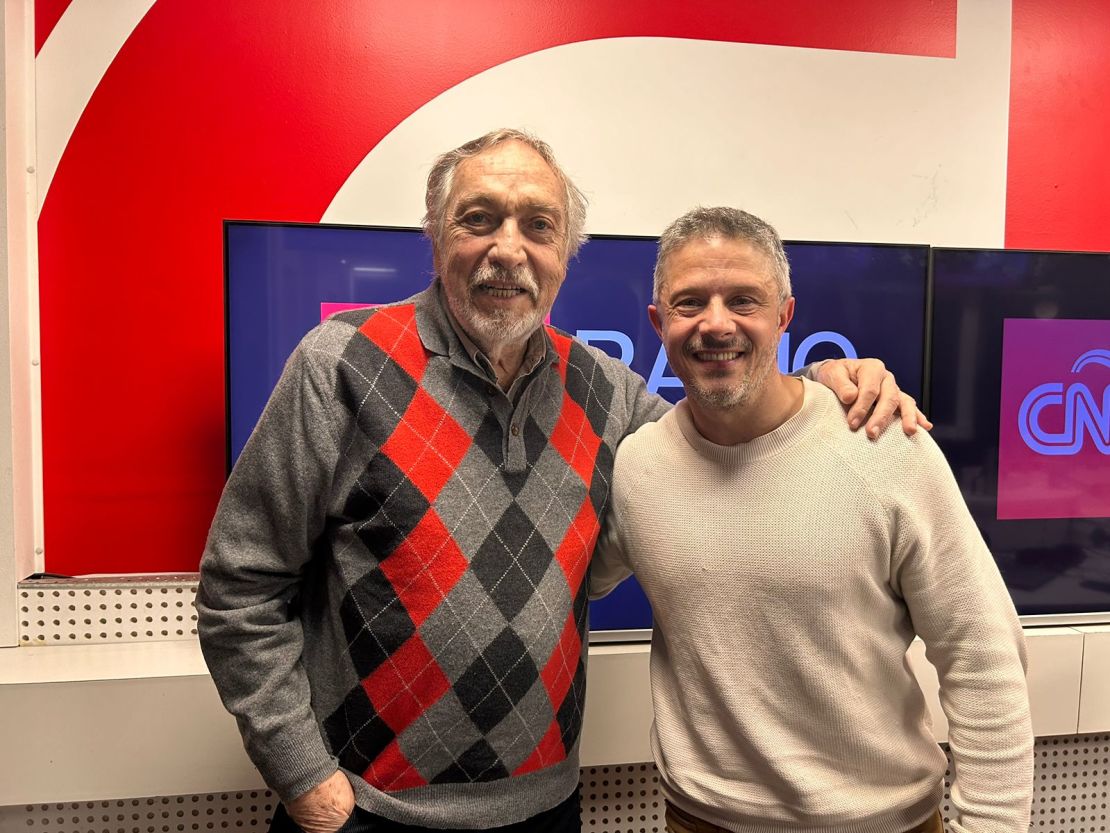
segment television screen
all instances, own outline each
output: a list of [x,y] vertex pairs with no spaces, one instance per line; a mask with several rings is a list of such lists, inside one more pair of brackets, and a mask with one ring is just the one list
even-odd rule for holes
[[[433,277],[430,245],[417,230],[399,229],[229,222],[225,227],[229,467],[233,463],[254,426],[289,354],[302,336],[323,317],[346,306],[386,303],[405,298],[424,288]],[[780,366],[790,371],[818,359],[845,356],[880,356],[896,374],[902,387],[921,400],[928,247],[799,242],[787,244],[798,310],[779,347]],[[670,372],[659,341],[646,316],[651,297],[656,238],[594,236],[572,263],[551,315],[551,323],[623,360],[647,380],[649,388],[675,403],[682,395],[681,385]],[[650,608],[639,587],[631,579],[607,598],[591,606],[591,627],[600,632],[637,631],[651,627]]]
[[1110,254],[936,249],[933,253],[934,308],[932,321],[930,414],[936,425],[933,433],[948,458],[968,504],[999,565],[1020,613],[1030,615],[1110,612]]

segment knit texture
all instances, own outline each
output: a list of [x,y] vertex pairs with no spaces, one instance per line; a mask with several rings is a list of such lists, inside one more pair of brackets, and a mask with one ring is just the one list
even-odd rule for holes
[[875,443],[845,429],[842,409],[831,392],[806,381],[802,409],[776,430],[747,444],[719,447],[697,434],[686,402],[623,442],[617,454],[611,517],[593,564],[590,595],[604,594],[632,569],[649,597],[656,618],[650,667],[655,718],[651,739],[666,797],[691,814],[743,833],[795,831],[899,833],[919,823],[938,806],[946,759],[931,735],[925,701],[904,657],[916,633],[939,674],[955,769],[950,829],[970,833],[1024,833],[1028,829],[1032,782],[1032,746],[1022,633],[1009,595],[938,448],[928,434],[889,430]]
[[460,346],[435,286],[401,305],[338,314],[309,333],[293,354],[225,489],[205,550],[198,606],[202,647],[225,704],[236,715],[249,753],[269,784],[288,801],[342,767],[352,775],[359,806],[405,823],[449,827],[484,827],[519,822],[566,799],[578,782],[577,748],[584,705],[587,613],[585,575],[608,500],[614,450],[620,438],[667,409],[626,366],[554,329],[545,331],[547,354],[512,403]]

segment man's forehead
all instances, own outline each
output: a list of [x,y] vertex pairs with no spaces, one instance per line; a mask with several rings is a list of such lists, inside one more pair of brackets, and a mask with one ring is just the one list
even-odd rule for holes
[[667,257],[666,271],[668,279],[682,278],[711,277],[718,279],[732,279],[748,283],[774,282],[774,277],[770,258],[761,250],[746,240],[738,240],[717,237],[694,239],[680,246]]

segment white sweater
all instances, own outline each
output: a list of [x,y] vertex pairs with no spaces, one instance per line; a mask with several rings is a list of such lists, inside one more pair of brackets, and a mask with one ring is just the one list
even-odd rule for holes
[[848,833],[899,833],[920,822],[938,807],[946,759],[931,735],[925,701],[904,657],[916,633],[939,672],[955,767],[953,832],[1026,833],[1032,789],[1032,737],[1025,680],[1025,647],[1012,602],[941,453],[927,433],[889,430],[875,443],[847,430],[840,405],[830,391],[806,380],[803,408],[778,429],[745,445],[719,447],[696,433],[686,402],[624,441],[616,457],[611,517],[592,565],[591,595],[597,598],[634,570],[655,611],[650,674],[655,717],[650,739],[667,798],[686,811],[734,831],[778,833],[788,830]]

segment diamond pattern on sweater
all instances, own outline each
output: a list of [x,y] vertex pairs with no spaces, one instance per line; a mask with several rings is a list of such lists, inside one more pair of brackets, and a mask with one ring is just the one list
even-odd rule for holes
[[419,627],[440,604],[466,570],[468,565],[456,542],[448,533],[442,522],[434,511],[427,511],[413,530],[381,564],[381,571],[388,579],[415,624]]
[[418,389],[412,398],[406,411],[393,433],[383,445],[382,450],[429,501],[434,501],[465,455],[471,444],[471,439],[447,412],[424,389]]
[[550,655],[550,659],[542,670],[541,677],[552,703],[561,706],[573,681],[574,675],[581,657],[582,644],[578,629],[572,621],[568,620],[565,624],[556,648]]
[[569,465],[579,476],[583,483],[590,484],[592,477],[595,459],[601,440],[591,429],[586,413],[581,405],[565,393],[559,419],[551,435],[551,445],[557,449]]
[[539,672],[526,647],[511,628],[505,628],[452,687],[474,725],[483,733],[487,733],[506,717],[538,678]]
[[343,511],[345,517],[353,519],[365,519],[357,524],[355,531],[371,554],[380,561],[392,553],[417,526],[430,506],[424,495],[386,455],[378,453],[371,458],[365,470],[359,477],[349,496]]
[[485,589],[471,572],[466,572],[443,602],[428,618],[420,628],[422,638],[450,681],[456,682],[509,623],[493,603]]
[[463,753],[457,761],[434,778],[432,783],[450,783],[498,780],[507,776],[508,772],[491,746],[484,739],[478,741]]
[[450,684],[418,634],[415,634],[394,652],[389,659],[363,680],[363,688],[379,716],[394,733],[400,733],[441,697],[449,688]]
[[556,719],[560,728],[560,738],[565,749],[570,749],[577,741],[582,727],[582,708],[584,704],[586,676],[584,663],[579,658],[570,688],[557,712]]
[[429,783],[438,775],[455,763],[454,750],[466,750],[482,739],[482,735],[470,720],[454,692],[450,690],[429,708],[398,737],[398,744],[403,754]]
[[519,767],[531,754],[543,736],[542,728],[552,720],[554,711],[542,681],[537,680],[519,700],[511,712],[487,734],[486,739],[495,751],[506,768],[511,771]]
[[390,436],[406,410],[417,389],[417,384],[409,374],[396,364],[374,343],[357,335],[348,342],[337,368],[337,396],[345,408],[354,415],[359,428],[374,445],[380,445]]
[[567,356],[566,390],[569,397],[582,407],[594,434],[601,437],[604,433],[613,399],[614,388],[612,384],[605,376],[597,362],[582,345],[572,341]]
[[366,769],[362,774],[364,779],[373,786],[382,791],[395,791],[425,785],[426,781],[405,756],[398,743],[394,741],[388,745]]
[[551,561],[553,554],[525,512],[514,502],[504,512],[471,561],[471,570],[485,588],[506,619],[511,619],[518,613],[534,590]]
[[415,381],[421,381],[428,361],[426,352],[420,339],[417,329],[414,304],[378,308],[375,313],[369,316],[359,329],[366,338],[375,344]]
[[562,743],[560,726],[556,720],[552,720],[545,734],[529,757],[517,769],[513,771],[513,775],[523,775],[550,766],[563,760],[566,756],[567,752]]
[[369,571],[351,587],[340,606],[340,614],[348,641],[348,649],[360,678],[364,678],[375,670],[409,639],[416,629],[408,613],[398,598],[392,585],[379,566]]
[[583,502],[577,514],[567,530],[562,542],[556,550],[555,557],[565,576],[572,595],[576,594],[583,584],[589,564],[589,560],[600,532],[600,524],[591,502],[588,500]]
[[354,772],[362,772],[388,747],[395,737],[394,733],[377,714],[361,685],[350,690],[342,703],[324,722],[324,730],[330,742],[334,753],[344,767]]

